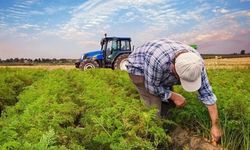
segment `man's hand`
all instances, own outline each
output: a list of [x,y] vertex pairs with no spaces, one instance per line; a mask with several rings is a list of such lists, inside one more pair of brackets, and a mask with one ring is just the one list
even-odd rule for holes
[[222,135],[222,133],[220,129],[217,125],[213,125],[211,128],[210,135],[211,133],[212,140],[212,144],[213,142],[215,146],[217,143],[220,139]]
[[172,93],[170,99],[171,100],[175,103],[177,107],[184,107],[186,105],[186,101],[184,97],[181,95],[177,93],[173,92]]

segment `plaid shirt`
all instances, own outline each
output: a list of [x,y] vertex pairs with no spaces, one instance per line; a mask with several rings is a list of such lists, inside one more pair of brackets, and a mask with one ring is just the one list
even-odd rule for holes
[[[129,74],[144,76],[146,89],[152,94],[159,96],[163,101],[168,101],[171,95],[170,89],[173,85],[180,84],[180,81],[177,79],[172,71],[173,66],[174,66],[173,62],[177,53],[185,51],[193,52],[201,56],[196,50],[189,46],[180,42],[173,41],[168,39],[161,39],[146,43],[135,50],[131,53],[128,59],[127,69]],[[204,66],[201,74],[202,82],[201,88],[198,91],[199,95],[199,99],[206,105],[210,105],[215,103],[217,99],[209,83],[205,68]]]

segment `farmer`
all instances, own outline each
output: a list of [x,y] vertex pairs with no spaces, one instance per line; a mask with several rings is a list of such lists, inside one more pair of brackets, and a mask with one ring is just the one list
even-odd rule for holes
[[141,98],[147,106],[155,106],[159,109],[158,113],[159,117],[161,113],[162,102],[170,102],[174,103],[178,107],[184,107],[186,103],[185,98],[181,95],[177,93],[172,91],[172,86],[180,83],[184,90],[189,92],[193,92],[198,90],[199,95],[199,99],[203,102],[208,109],[212,125],[211,130],[211,135],[214,141],[218,141],[221,136],[221,132],[218,123],[218,114],[216,102],[217,99],[209,83],[203,60],[200,55],[196,50],[189,46],[180,42],[174,41],[167,39],[161,39],[149,42],[148,42],[139,47],[130,54],[128,58],[128,62],[127,67],[129,75],[132,81],[136,86]]

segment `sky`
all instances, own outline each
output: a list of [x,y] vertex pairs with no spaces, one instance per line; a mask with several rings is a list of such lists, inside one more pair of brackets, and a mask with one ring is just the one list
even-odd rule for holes
[[100,39],[104,37],[105,32],[109,36],[132,37],[132,43],[135,47],[139,46],[145,42],[162,38],[167,38],[180,41],[189,44],[198,44],[198,51],[203,54],[222,54],[238,53],[243,50],[250,54],[250,0],[0,0],[0,59],[15,58],[71,58],[75,59],[79,58],[82,53],[100,49]]

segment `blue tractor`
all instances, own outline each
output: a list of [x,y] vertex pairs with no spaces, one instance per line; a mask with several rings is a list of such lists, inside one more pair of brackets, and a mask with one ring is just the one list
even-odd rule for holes
[[125,37],[107,37],[107,34],[105,34],[105,37],[101,40],[100,45],[101,43],[101,50],[93,51],[83,54],[78,62],[75,63],[76,68],[79,68],[83,70],[91,69],[96,68],[110,68],[115,69],[126,70],[126,67],[127,59],[129,55],[132,51],[131,50],[131,38]]

